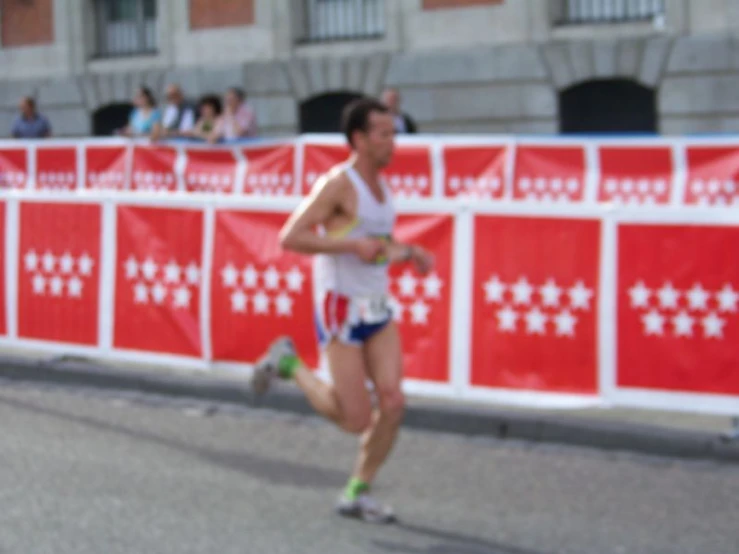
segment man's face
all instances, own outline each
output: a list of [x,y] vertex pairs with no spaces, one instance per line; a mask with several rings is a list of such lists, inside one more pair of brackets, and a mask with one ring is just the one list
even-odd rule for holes
[[388,90],[383,93],[382,101],[392,112],[397,113],[399,110],[399,97],[398,93],[394,90]]
[[19,109],[22,114],[26,117],[32,116],[34,112],[33,108],[28,100],[24,98],[20,101],[19,105]]
[[238,108],[240,101],[237,95],[233,91],[229,91],[225,93],[224,101],[227,107],[232,111],[234,111]]
[[171,85],[167,88],[166,93],[166,98],[169,103],[173,104],[177,104],[181,103],[182,99],[182,94],[178,87]]
[[369,117],[369,123],[367,132],[359,134],[357,144],[359,152],[369,157],[379,169],[385,167],[390,163],[394,152],[395,132],[393,118],[391,114],[378,112],[372,112]]

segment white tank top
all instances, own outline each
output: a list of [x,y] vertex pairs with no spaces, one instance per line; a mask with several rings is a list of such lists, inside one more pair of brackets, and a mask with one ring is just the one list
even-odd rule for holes
[[[363,261],[355,254],[320,254],[315,256],[313,261],[314,277],[314,290],[318,299],[330,291],[350,298],[381,295],[388,291],[388,266],[386,262],[368,263]],[[369,187],[356,170],[348,164],[343,168],[357,194],[357,214],[356,219],[349,229],[336,234],[349,238],[376,237],[389,239],[392,235],[396,216],[389,188],[384,181],[380,180],[383,191],[384,200],[381,204],[373,195]]]

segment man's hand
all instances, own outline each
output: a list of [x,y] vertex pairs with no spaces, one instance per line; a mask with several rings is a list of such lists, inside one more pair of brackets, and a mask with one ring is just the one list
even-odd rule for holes
[[429,252],[419,246],[412,246],[410,259],[419,273],[423,275],[427,274],[434,266],[435,262],[433,255]]
[[377,238],[367,238],[360,238],[352,241],[352,251],[362,260],[367,263],[372,263],[376,262],[379,256],[386,254],[386,244]]

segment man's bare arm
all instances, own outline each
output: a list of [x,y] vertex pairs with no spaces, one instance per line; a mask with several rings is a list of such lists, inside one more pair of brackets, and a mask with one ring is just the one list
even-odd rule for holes
[[281,230],[279,236],[281,246],[286,249],[305,254],[334,253],[341,253],[356,252],[357,248],[356,241],[343,238],[335,238],[319,235],[314,231],[315,227],[324,223],[336,210],[341,204],[343,189],[342,177],[338,175],[317,184],[313,191],[292,214]]

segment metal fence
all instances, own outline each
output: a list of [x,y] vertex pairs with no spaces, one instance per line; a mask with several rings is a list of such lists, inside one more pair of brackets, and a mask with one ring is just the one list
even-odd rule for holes
[[97,46],[96,53],[97,57],[108,57],[152,53],[157,51],[157,0],[95,0],[95,7]]
[[663,15],[665,10],[665,0],[563,0],[558,7],[558,12],[555,16],[555,21],[559,24],[600,23],[612,23],[636,21],[649,21]]
[[297,24],[298,34],[296,38],[298,42],[317,42],[337,40],[369,39],[383,37],[385,30],[385,0],[303,0],[300,4],[300,10],[293,13],[298,19]]

